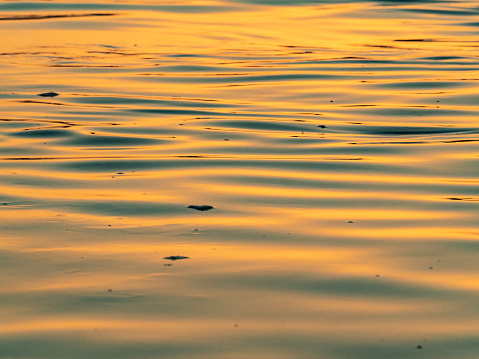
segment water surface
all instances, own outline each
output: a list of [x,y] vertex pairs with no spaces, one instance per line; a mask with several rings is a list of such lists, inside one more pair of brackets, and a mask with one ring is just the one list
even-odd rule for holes
[[[478,221],[479,61],[477,40],[479,15],[476,1],[307,1],[258,0],[214,1],[54,1],[0,1],[1,54],[0,121],[0,261],[1,299],[0,356],[7,358],[198,358],[325,359],[477,358],[479,352],[478,277],[479,226]],[[189,205],[215,207],[200,212]]]

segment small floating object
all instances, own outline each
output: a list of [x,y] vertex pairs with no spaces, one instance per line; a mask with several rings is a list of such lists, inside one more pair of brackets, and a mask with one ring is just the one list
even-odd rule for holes
[[163,259],[171,260],[174,261],[184,259],[189,259],[189,257],[182,256],[176,255],[178,256],[172,256],[164,257]]
[[421,345],[425,342],[427,342],[427,340],[425,339],[422,341],[418,344],[417,343],[416,349],[423,349],[423,345]]
[[200,211],[207,211],[213,209],[214,209],[214,207],[209,205],[199,205],[201,206],[195,205],[190,205],[186,208],[191,208]]
[[327,126],[325,125],[318,125],[317,127],[323,128],[327,128]]
[[45,97],[55,97],[59,95],[58,93],[54,92],[46,92],[48,93],[44,93],[38,94],[38,96]]

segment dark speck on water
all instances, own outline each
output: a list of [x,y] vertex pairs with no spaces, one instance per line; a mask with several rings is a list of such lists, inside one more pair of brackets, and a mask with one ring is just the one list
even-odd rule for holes
[[214,209],[214,207],[209,205],[189,205],[188,208],[191,208],[200,211],[207,211],[213,209]]
[[189,257],[187,257],[178,255],[176,256],[172,256],[164,257],[163,259],[171,260],[174,261],[184,259],[189,259]]
[[45,97],[54,97],[59,96],[59,94],[55,92],[46,92],[48,93],[44,93],[38,94],[38,96]]

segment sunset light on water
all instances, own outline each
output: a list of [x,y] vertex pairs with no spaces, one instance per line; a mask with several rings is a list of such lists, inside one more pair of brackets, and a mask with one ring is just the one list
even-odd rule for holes
[[0,1],[0,101],[2,112],[0,118],[0,358],[43,359],[117,358],[240,359],[475,359],[479,357],[479,125],[479,3],[471,1],[388,1],[240,0],[218,1],[95,0],[89,1]]

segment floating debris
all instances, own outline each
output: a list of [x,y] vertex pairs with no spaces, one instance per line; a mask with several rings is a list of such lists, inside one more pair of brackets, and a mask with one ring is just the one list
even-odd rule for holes
[[200,211],[207,211],[213,209],[214,209],[214,207],[209,205],[199,205],[201,206],[195,205],[190,205],[186,208],[191,208]]
[[325,125],[318,125],[317,127],[323,128],[327,128],[327,126]]
[[422,340],[418,345],[417,343],[416,349],[423,349],[423,345],[421,345],[425,342],[427,342],[427,339]]
[[37,95],[37,96],[46,97],[54,97],[59,96],[59,94],[55,92],[48,92],[46,93],[42,93]]
[[189,257],[187,257],[178,255],[176,256],[172,256],[164,257],[163,259],[171,260],[174,261],[184,259],[189,259]]

